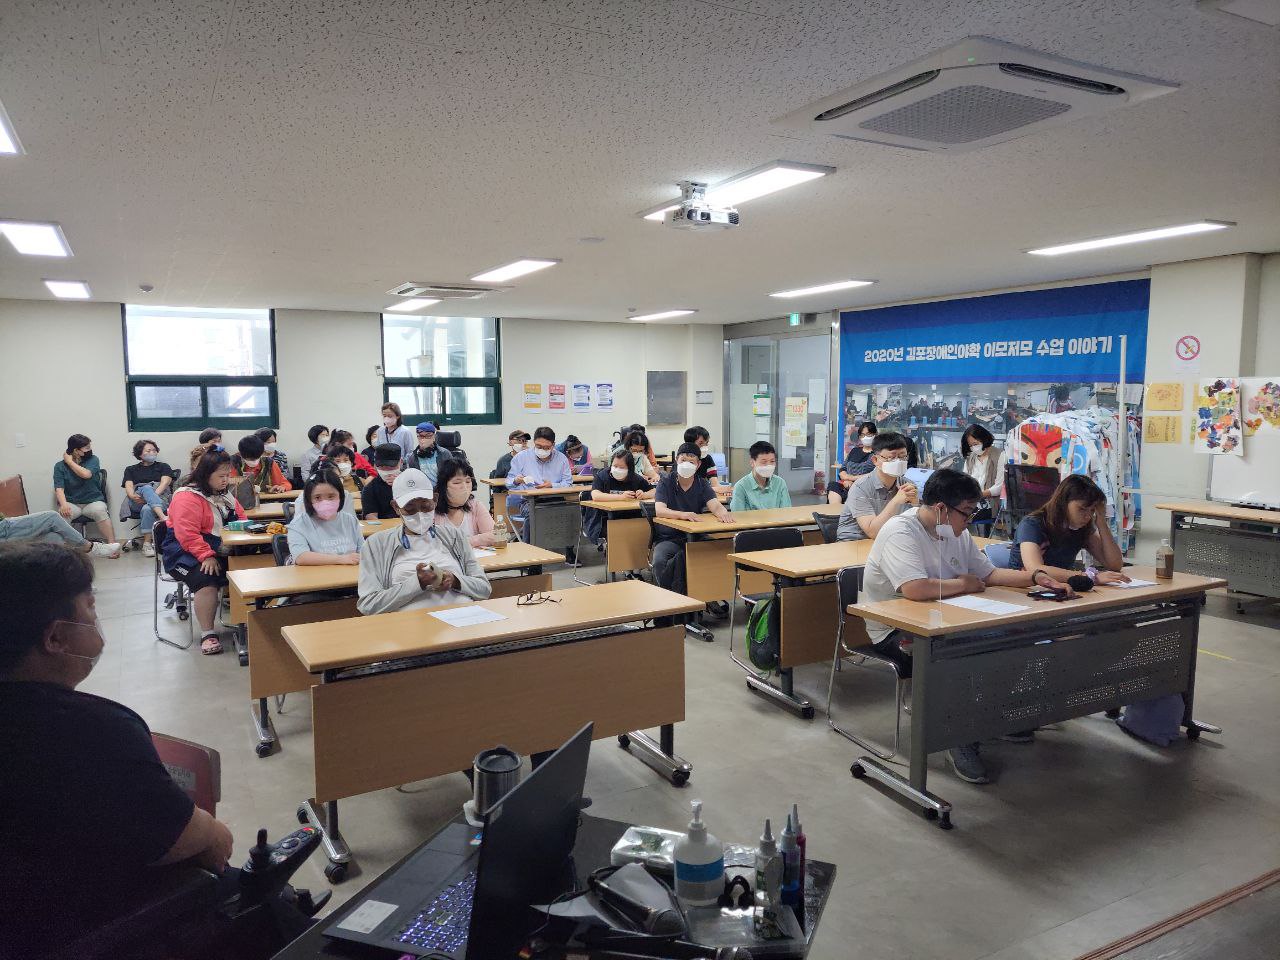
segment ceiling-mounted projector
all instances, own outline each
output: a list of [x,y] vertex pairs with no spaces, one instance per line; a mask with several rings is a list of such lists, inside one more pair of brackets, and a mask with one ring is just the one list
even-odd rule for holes
[[735,208],[714,206],[707,200],[705,194],[708,184],[685,180],[678,183],[682,195],[677,205],[665,214],[664,223],[669,226],[686,230],[720,230],[729,228],[739,225],[739,214]]

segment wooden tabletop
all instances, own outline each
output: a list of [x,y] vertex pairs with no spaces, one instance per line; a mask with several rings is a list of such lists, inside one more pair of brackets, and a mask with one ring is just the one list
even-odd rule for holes
[[[652,502],[653,496],[641,500],[622,500],[596,501],[585,496],[581,502],[582,506],[596,509],[607,513],[630,512],[640,512],[640,502]],[[724,504],[731,498],[731,487],[725,491],[717,494],[717,498]]]
[[815,504],[802,506],[733,512],[734,524],[724,524],[708,513],[693,521],[657,517],[655,523],[690,534],[730,533],[746,529],[756,529],[814,525],[813,513],[834,517],[840,514],[843,505]]
[[262,521],[279,520],[284,521],[284,502],[266,502],[256,507],[245,511],[247,519]]
[[[298,489],[277,493],[268,492],[260,493],[258,497],[260,504],[278,504],[282,502],[291,502],[297,499],[302,491]],[[359,510],[361,498],[359,494],[350,494],[348,491],[348,496],[352,499],[355,507]]]
[[[358,566],[334,564],[254,568],[230,571],[228,577],[245,600],[283,597],[318,591],[354,589],[358,581]],[[564,562],[564,555],[522,542],[513,542],[506,549],[476,558],[486,574],[523,569],[528,567]]]
[[[507,482],[505,478],[482,478],[480,482],[488,485],[497,490],[505,489],[507,486]],[[575,474],[572,477],[572,483],[578,484],[580,483],[585,484],[593,482],[594,476],[589,474],[585,475]]]
[[[223,547],[232,548],[239,548],[252,546],[271,545],[271,535],[264,533],[253,533],[245,531],[225,531],[222,538]],[[365,538],[381,531],[400,526],[402,521],[399,517],[372,521],[360,521],[361,532]]]
[[581,497],[585,491],[579,486],[572,486],[568,487],[560,487],[508,490],[508,495],[516,495],[527,498],[556,497]]
[[482,601],[478,605],[505,616],[504,620],[464,627],[454,627],[432,616],[430,611],[418,610],[287,626],[281,632],[309,673],[499,642],[538,637],[701,610],[706,604],[641,581],[633,580],[553,591],[549,595],[561,601],[519,607],[516,596]]
[[[1155,600],[1167,600],[1196,595],[1228,584],[1222,579],[1175,573],[1172,580],[1157,582],[1154,586],[1129,589],[1101,586],[1072,600],[1060,602],[1030,599],[1023,588],[992,587],[977,596],[1019,605],[1027,609],[1017,613],[1001,615],[971,610],[938,601],[918,602],[901,598],[884,601],[853,604],[847,608],[850,614],[884,623],[915,635],[932,637],[968,633],[1000,626],[1058,619],[1134,605]],[[1154,568],[1147,566],[1125,567],[1125,573],[1134,579],[1156,581]],[[931,625],[931,613],[940,610],[942,615],[941,625]]]
[[[874,541],[869,539],[809,545],[798,547],[732,553],[727,556],[729,560],[751,568],[797,579],[831,576],[844,567],[865,565]],[[996,541],[980,537],[972,537],[979,550]]]
[[1273,525],[1280,525],[1280,511],[1275,511],[1232,506],[1224,503],[1208,501],[1187,501],[1183,502],[1166,502],[1154,504],[1155,508],[1191,515],[1220,519],[1251,522]]

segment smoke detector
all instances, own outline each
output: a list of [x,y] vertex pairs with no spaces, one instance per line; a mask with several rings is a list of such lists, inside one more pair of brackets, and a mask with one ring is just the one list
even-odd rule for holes
[[1097,115],[1176,90],[1178,85],[1055,57],[986,37],[971,37],[861,84],[832,95],[775,120],[775,124],[803,131],[924,151],[963,152],[997,144],[1084,117]]
[[500,288],[467,284],[451,284],[411,281],[387,291],[388,295],[410,298],[429,298],[439,300],[474,300],[496,291]]

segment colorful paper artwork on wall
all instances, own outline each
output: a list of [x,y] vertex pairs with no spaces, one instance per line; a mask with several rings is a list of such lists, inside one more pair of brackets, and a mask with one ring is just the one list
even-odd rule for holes
[[1240,415],[1240,393],[1238,381],[1234,378],[1221,378],[1213,380],[1201,380],[1196,398],[1194,447],[1198,452],[1222,455],[1243,456],[1242,440],[1243,436]]
[[1267,431],[1280,430],[1280,384],[1269,380],[1247,390],[1246,412],[1244,419],[1244,434],[1251,437],[1260,430]]

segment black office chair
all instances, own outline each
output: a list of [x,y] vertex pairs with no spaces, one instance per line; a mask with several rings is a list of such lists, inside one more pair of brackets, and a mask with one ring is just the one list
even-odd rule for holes
[[[803,535],[799,529],[791,527],[742,531],[735,534],[733,540],[733,553],[763,550],[782,549],[803,546]],[[729,651],[731,659],[750,674],[755,674],[760,671],[752,664],[745,662],[734,653],[734,634],[738,601],[742,599],[749,611],[758,601],[772,595],[772,591],[764,594],[746,595],[741,593],[740,586],[741,567],[735,562],[734,569],[734,594],[730,604],[729,631]]]
[[300,466],[296,465],[292,468],[291,480],[293,488],[299,490],[305,485],[305,479],[302,474]]
[[272,553],[276,566],[284,566],[289,563],[291,556],[288,541],[287,534],[278,534],[272,537],[271,544]]
[[283,522],[287,524],[291,522],[294,516],[296,505],[296,501],[282,501]]
[[460,448],[461,440],[461,435],[460,431],[453,431],[439,430],[436,436],[436,443],[443,449],[447,450],[454,458],[466,460],[467,456],[464,450]]
[[[168,533],[167,522],[158,520],[152,527],[153,544],[155,548],[153,575],[153,630],[156,640],[182,650],[189,649],[195,641],[194,621],[191,617],[191,599],[184,584],[176,580],[163,570],[162,546]],[[160,604],[159,592],[159,583],[163,580],[174,584],[174,591],[166,595],[164,602],[166,608],[175,610],[179,619],[188,621],[190,637],[187,643],[183,644],[166,638],[160,633],[158,623],[158,612]]]
[[832,543],[836,541],[839,521],[839,516],[832,516],[816,512],[814,512],[813,517],[824,543]]
[[[837,572],[836,577],[839,611],[839,621],[829,682],[827,712],[829,726],[837,733],[872,753],[881,760],[889,761],[898,755],[900,747],[903,689],[906,679],[901,675],[897,664],[881,655],[870,645],[848,647],[845,636],[846,628],[851,620],[861,623],[861,619],[847,614],[847,606],[857,602],[862,575],[862,567],[845,567]],[[839,726],[835,721],[832,712],[833,692],[835,677],[843,657],[851,657],[856,665],[863,666],[869,662],[889,667],[895,677],[895,736],[892,750],[888,750]]]

